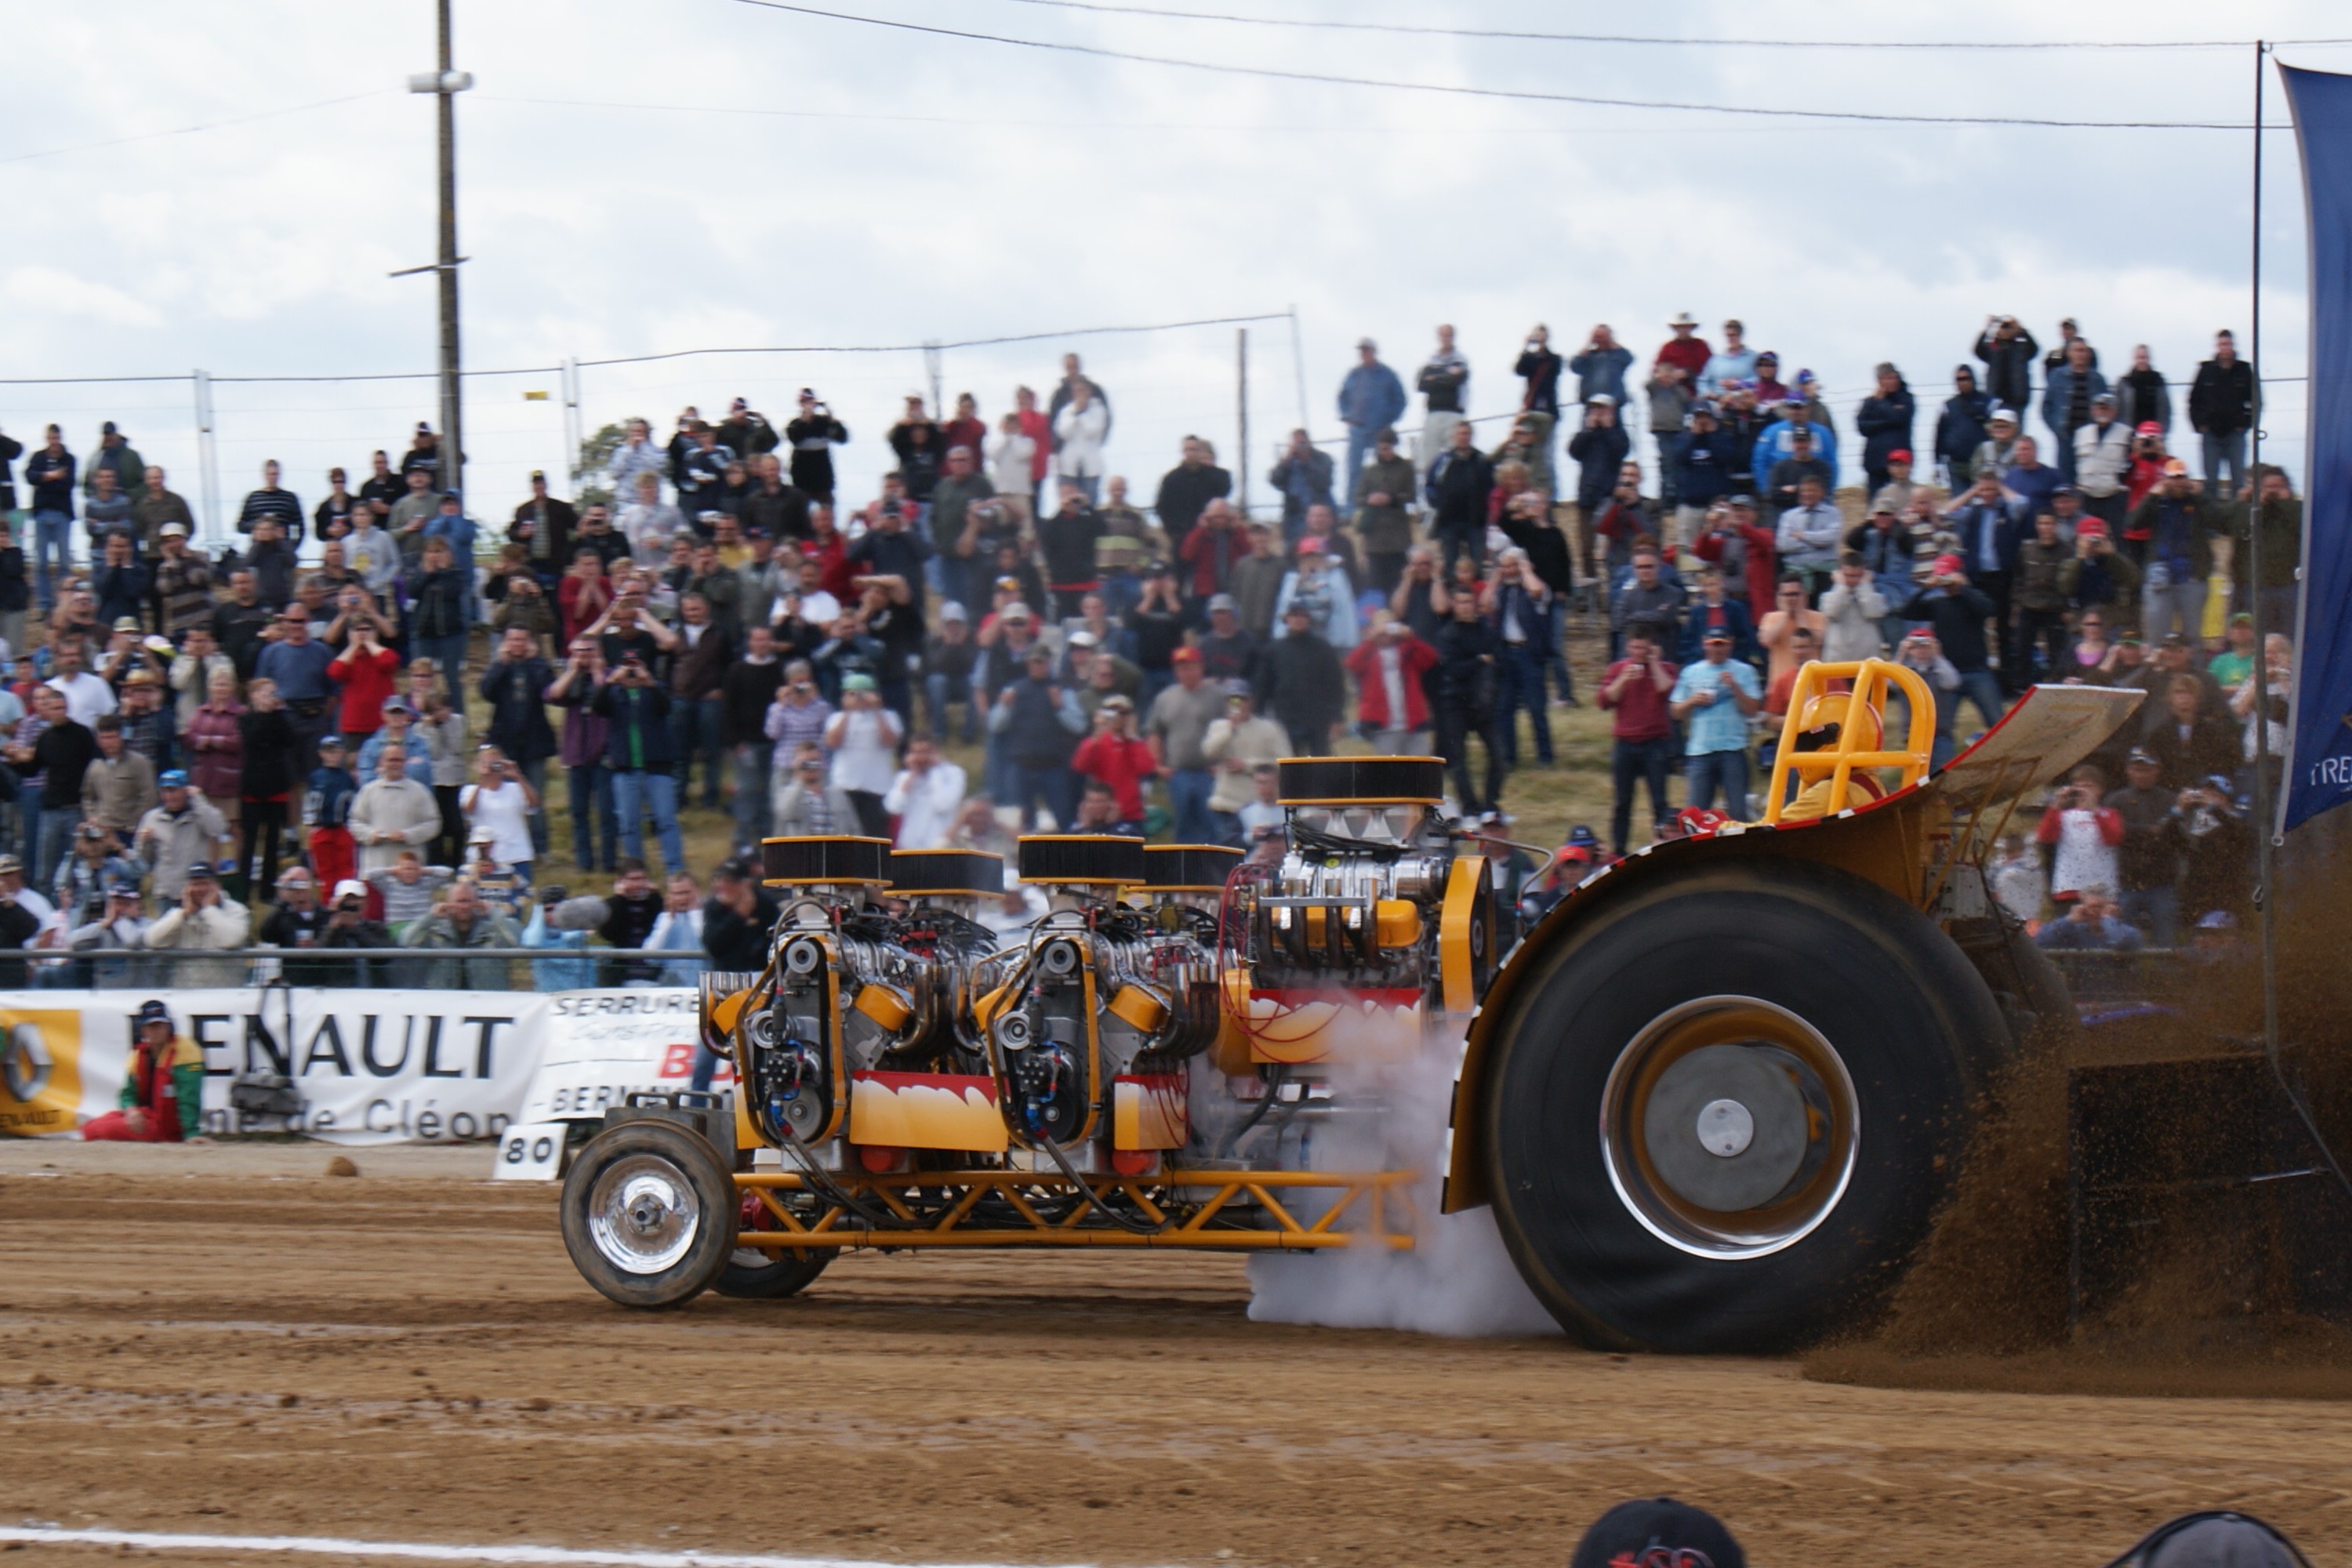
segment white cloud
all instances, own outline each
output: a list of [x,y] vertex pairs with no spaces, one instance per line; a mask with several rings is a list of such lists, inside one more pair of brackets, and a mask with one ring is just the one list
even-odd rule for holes
[[[1604,319],[1646,352],[1674,310],[1744,317],[1758,337],[1853,394],[1878,359],[1895,359],[1930,407],[1988,310],[2016,311],[2042,332],[2074,313],[2114,364],[2146,340],[2168,374],[2186,379],[2218,325],[2246,326],[2246,136],[2222,133],[1815,124],[1486,101],[1240,79],[886,32],[711,0],[458,0],[457,58],[482,84],[459,108],[467,357],[479,367],[741,343],[895,343],[1299,308],[1309,421],[1322,433],[1354,338],[1372,332],[1408,377],[1439,319],[1460,325],[1480,412],[1513,405],[1508,361],[1533,321],[1569,337]],[[16,265],[0,279],[18,374],[425,371],[435,353],[432,280],[383,276],[433,255],[433,150],[429,103],[397,93],[300,115],[14,165]],[[2235,120],[2246,113],[2251,62],[2237,53],[1868,54],[1484,43],[1090,16],[986,0],[867,0],[872,14],[1267,66],[1624,96],[1884,110]],[[19,80],[8,152],[102,140],[382,87],[431,64],[429,7],[255,0],[235,16],[125,0],[100,26],[61,19]],[[1654,9],[1516,0],[1453,6],[1288,0],[1290,15],[1786,36],[2106,37],[2341,32],[2321,0],[2212,8],[2186,2],[1856,9],[1827,3]],[[857,434],[847,461],[852,496],[870,492],[899,395],[925,383],[919,353],[684,360],[588,372],[588,420],[721,406],[739,391],[778,413],[799,384],[822,385]],[[1112,458],[1147,493],[1187,430],[1234,446],[1234,330],[1078,341],[1118,411]],[[222,484],[233,495],[265,452],[282,456],[309,491],[330,461],[355,465],[433,408],[430,382],[222,389]],[[469,388],[471,485],[488,515],[555,457],[560,410],[487,380]],[[185,388],[0,388],[0,426],[64,416],[80,442],[114,408],[184,473],[194,454]],[[2302,371],[2301,213],[2289,139],[2272,142],[2267,358],[2274,374]],[[1261,476],[1301,402],[1286,321],[1252,329],[1252,468]],[[1050,382],[1060,343],[950,353],[944,379],[1001,413],[1016,381]],[[868,117],[815,119],[526,104],[522,98],[776,109]],[[2300,396],[2279,388],[2273,451],[2298,458]]]

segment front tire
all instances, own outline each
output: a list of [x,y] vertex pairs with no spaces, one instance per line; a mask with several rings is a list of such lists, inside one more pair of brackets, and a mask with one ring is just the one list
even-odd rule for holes
[[1769,1352],[1820,1339],[1865,1318],[1899,1276],[1948,1186],[1980,1068],[2007,1033],[1991,994],[1958,947],[1920,912],[1872,883],[1822,865],[1778,859],[1719,865],[1664,877],[1593,911],[1520,987],[1496,1040],[1501,1051],[1487,1078],[1488,1174],[1501,1231],[1528,1283],[1570,1332],[1592,1346],[1690,1352]]
[[729,1263],[736,1237],[738,1199],[732,1177],[707,1140],[677,1123],[650,1119],[615,1124],[595,1136],[575,1157],[563,1188],[562,1219],[566,1247],[582,1276],[610,1300],[636,1309],[681,1305],[710,1287]]

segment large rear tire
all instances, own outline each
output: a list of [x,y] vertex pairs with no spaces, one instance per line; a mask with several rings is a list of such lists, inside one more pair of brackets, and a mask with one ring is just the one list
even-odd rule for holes
[[562,1226],[567,1249],[582,1276],[605,1297],[625,1307],[661,1308],[681,1304],[708,1289],[728,1265],[736,1237],[738,1200],[732,1177],[707,1140],[677,1122],[650,1119],[621,1122],[599,1133],[574,1157],[562,1194]]
[[1919,911],[1862,879],[1816,864],[1775,860],[1730,863],[1664,877],[1591,912],[1520,986],[1495,1039],[1500,1053],[1486,1078],[1488,1174],[1501,1232],[1528,1284],[1569,1332],[1597,1347],[1751,1352],[1787,1349],[1847,1328],[1867,1315],[1898,1278],[1951,1182],[1970,1103],[2007,1031],[1990,991],[1956,945]]

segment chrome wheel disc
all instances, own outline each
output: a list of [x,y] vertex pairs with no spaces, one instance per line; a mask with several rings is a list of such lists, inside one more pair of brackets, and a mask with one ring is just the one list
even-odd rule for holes
[[1791,1246],[1820,1226],[1838,1205],[1851,1179],[1859,1148],[1858,1099],[1841,1057],[1812,1025],[1779,1005],[1752,997],[1719,994],[1685,1003],[1652,1020],[1622,1051],[1603,1090],[1600,1133],[1611,1182],[1630,1214],[1661,1240],[1695,1256],[1729,1260],[1764,1256]]
[[631,1274],[656,1275],[676,1265],[691,1249],[700,1227],[700,1210],[687,1173],[665,1157],[639,1153],[618,1160],[597,1177],[589,1195],[589,1233],[600,1254],[615,1267]]

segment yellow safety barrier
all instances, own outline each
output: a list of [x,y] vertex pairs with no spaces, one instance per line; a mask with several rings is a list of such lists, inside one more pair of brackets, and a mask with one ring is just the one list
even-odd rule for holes
[[[1849,784],[1855,772],[1891,767],[1902,770],[1898,789],[1924,779],[1930,767],[1935,727],[1934,698],[1922,676],[1906,666],[1875,658],[1854,662],[1809,662],[1798,669],[1771,773],[1763,822],[1777,826],[1789,808],[1787,784],[1791,774],[1809,786],[1827,780],[1826,803],[1816,815],[1828,817],[1847,807]],[[1885,749],[1883,735],[1865,735],[1864,726],[1842,721],[1835,745],[1801,753],[1795,749],[1808,705],[1817,698],[1845,695],[1850,714],[1856,705],[1865,706],[1883,720],[1889,683],[1901,689],[1909,709],[1907,732],[1901,749]],[[1832,693],[1832,682],[1851,681],[1850,694]]]

